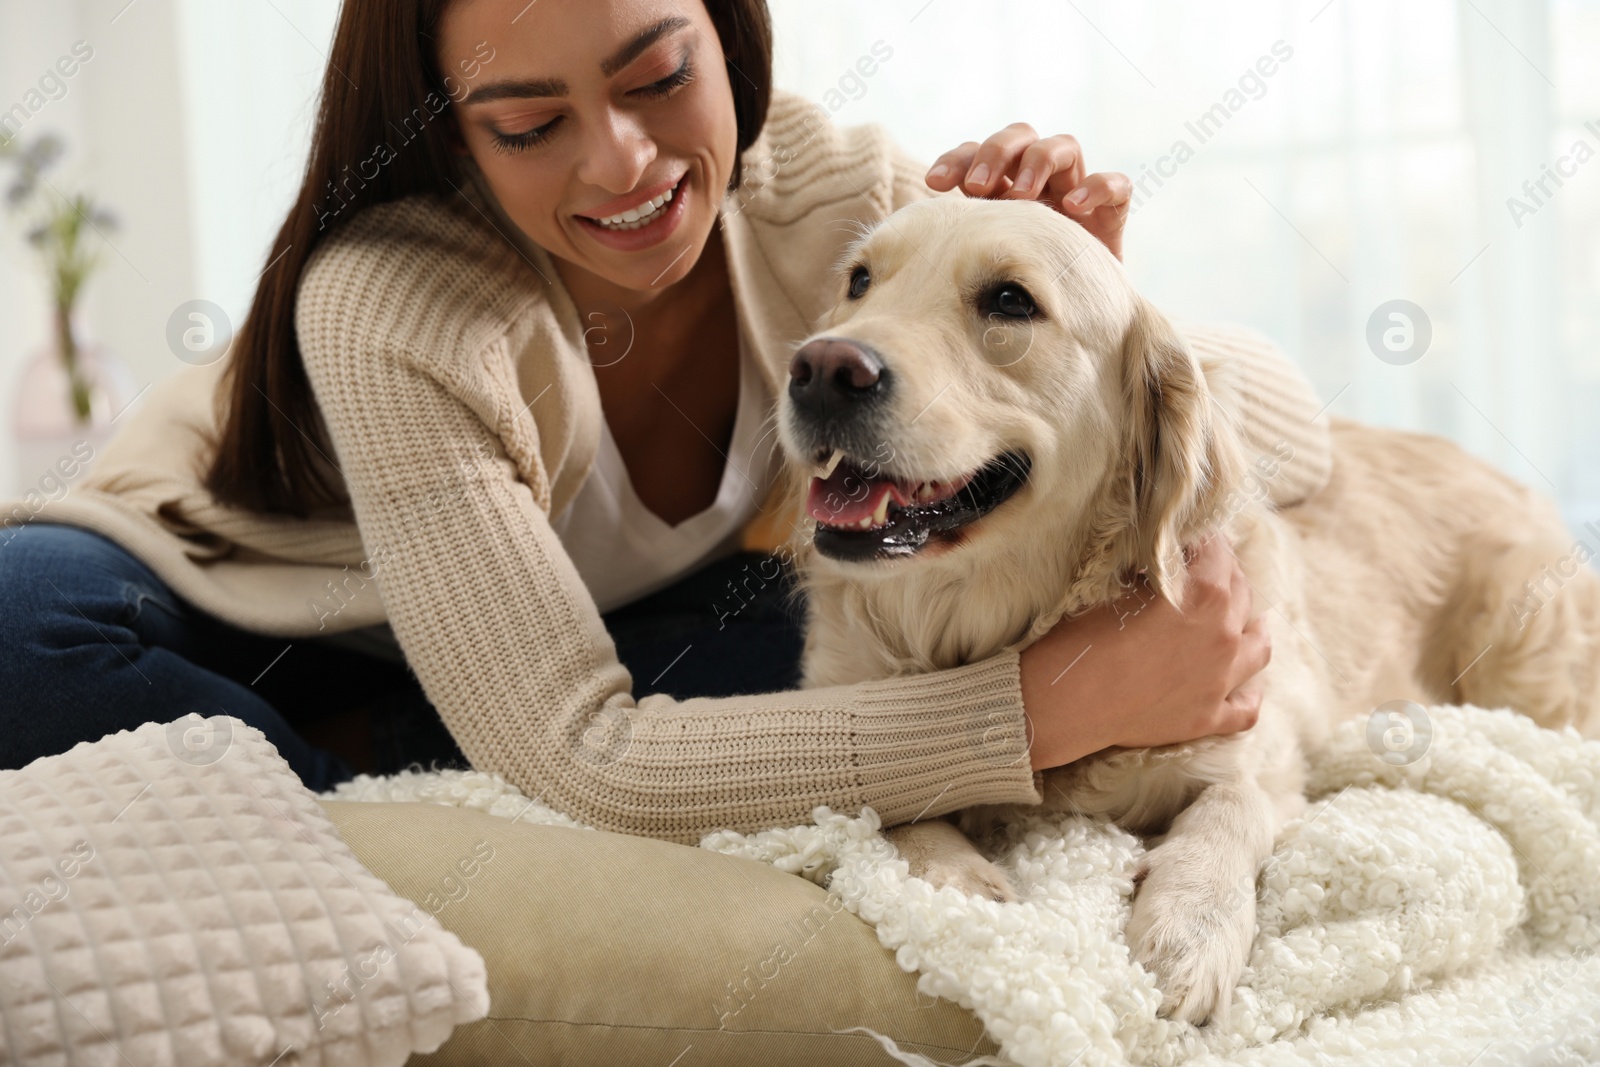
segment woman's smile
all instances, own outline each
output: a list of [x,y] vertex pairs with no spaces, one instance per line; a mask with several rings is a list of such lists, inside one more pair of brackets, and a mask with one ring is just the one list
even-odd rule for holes
[[660,296],[690,276],[715,226],[742,148],[739,114],[717,28],[703,3],[680,0],[622,4],[609,16],[591,4],[527,4],[525,0],[456,0],[443,21],[441,64],[481,37],[495,49],[495,67],[461,100],[457,151],[472,158],[510,219],[555,259],[568,288],[580,302],[604,299],[623,304]]
[[650,248],[669,238],[678,228],[686,213],[691,185],[690,170],[686,168],[678,178],[642,191],[646,195],[634,194],[605,203],[590,213],[573,215],[581,231],[590,238],[611,249],[628,252]]

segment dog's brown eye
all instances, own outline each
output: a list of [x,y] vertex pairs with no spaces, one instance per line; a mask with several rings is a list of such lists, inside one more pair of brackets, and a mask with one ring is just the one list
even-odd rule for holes
[[858,266],[851,272],[848,289],[848,294],[851,299],[857,299],[864,295],[870,283],[870,274],[864,266]]
[[1024,319],[1032,318],[1038,311],[1037,305],[1029,293],[1019,285],[1012,283],[1004,283],[993,288],[986,296],[984,311],[989,314],[998,314],[1006,317]]

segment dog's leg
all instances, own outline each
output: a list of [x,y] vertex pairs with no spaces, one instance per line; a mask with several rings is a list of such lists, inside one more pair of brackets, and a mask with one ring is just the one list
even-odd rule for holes
[[1255,930],[1256,875],[1271,851],[1281,812],[1254,780],[1208,786],[1176,819],[1160,845],[1146,853],[1134,877],[1139,884],[1126,934],[1134,959],[1154,974],[1165,996],[1161,1012],[1198,1025],[1214,1014],[1223,1015],[1248,957]]
[[1014,902],[1018,898],[1004,872],[982,856],[974,845],[956,826],[942,819],[929,819],[885,829],[884,833],[908,863],[909,873],[938,887],[951,886],[967,894],[987,897],[1000,902]]

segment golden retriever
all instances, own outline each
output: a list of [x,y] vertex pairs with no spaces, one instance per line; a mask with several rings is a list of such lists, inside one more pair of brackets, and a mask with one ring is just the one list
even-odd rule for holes
[[[1224,529],[1268,617],[1274,650],[1258,725],[1245,733],[1155,749],[1111,749],[1045,774],[1045,806],[1107,818],[1138,834],[1164,835],[1143,857],[1126,935],[1134,957],[1158,978],[1166,1013],[1198,1024],[1226,1008],[1254,937],[1254,881],[1280,827],[1303,810],[1306,761],[1337,722],[1393,700],[1510,706],[1551,727],[1572,724],[1591,737],[1600,729],[1600,578],[1586,566],[1529,605],[1530,583],[1573,554],[1574,543],[1552,503],[1441,439],[1334,420],[1332,482],[1305,503],[1278,513],[1237,490],[1249,467],[1234,420],[1240,388],[1235,365],[1197,359],[1176,329],[1132,287],[1119,262],[1081,227],[1043,204],[936,197],[904,208],[851,244],[837,266],[838,302],[793,356],[778,431],[811,521],[793,549],[809,611],[803,666],[805,685],[829,685],[949,668],[1024,646],[1061,618],[1119,598],[1141,570],[1158,593],[1180,605],[1185,576],[1182,546]],[[1007,878],[970,844],[1003,810],[971,809],[889,830],[913,875],[974,893],[1014,900]]]

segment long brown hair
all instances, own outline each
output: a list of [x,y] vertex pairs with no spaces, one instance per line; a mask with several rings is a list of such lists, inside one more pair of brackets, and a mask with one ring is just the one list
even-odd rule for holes
[[[460,81],[442,76],[432,47],[447,0],[343,0],[324,78],[306,171],[298,196],[274,242],[247,316],[234,340],[217,396],[220,433],[204,486],[220,502],[248,510],[306,517],[315,507],[343,504],[345,494],[316,459],[334,452],[304,369],[294,329],[295,299],[301,272],[320,242],[363,207],[421,193],[449,197],[462,181],[448,137]],[[771,26],[766,0],[703,0],[725,54],[736,113],[739,153],[755,141],[766,118],[771,89]],[[736,159],[729,190],[739,186],[743,169]],[[399,151],[387,148],[395,138],[404,138]]]

